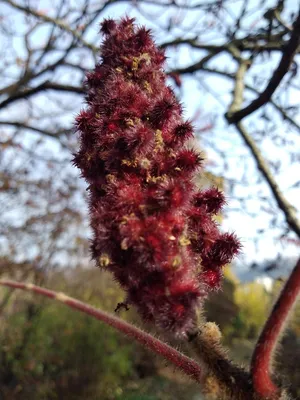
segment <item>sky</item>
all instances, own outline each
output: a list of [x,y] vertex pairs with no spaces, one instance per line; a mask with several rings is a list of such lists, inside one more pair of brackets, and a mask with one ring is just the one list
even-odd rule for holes
[[[212,118],[215,123],[213,130],[202,134],[199,139],[208,159],[207,168],[217,175],[225,176],[227,184],[242,177],[245,173],[250,181],[253,177],[253,187],[244,188],[240,185],[236,186],[235,195],[244,196],[252,190],[254,194],[258,192],[268,197],[269,191],[265,184],[257,184],[257,168],[248,156],[248,152],[234,128],[227,125],[224,119],[213,119],[217,115],[222,115],[230,103],[232,84],[220,78],[214,77],[203,77],[203,82],[197,85],[191,77],[186,77],[182,88],[178,93],[186,111],[186,118],[193,117],[196,113],[200,113],[197,123],[200,127]],[[270,206],[274,208],[270,214],[265,213],[256,218],[239,209],[239,203],[229,196],[223,224],[224,229],[234,231],[241,238],[243,246],[243,253],[237,263],[237,273],[246,275],[249,263],[272,259],[282,253],[292,259],[300,253],[297,247],[285,242],[273,240],[281,231],[268,231],[260,241],[258,248],[252,239],[256,234],[258,230],[267,226],[274,212],[278,214],[278,210],[274,203]],[[203,31],[203,26],[210,23],[206,19],[200,20],[195,13],[190,13],[184,10],[173,12],[166,8],[163,12],[156,7],[141,7],[141,11],[146,10],[152,15],[151,22],[132,9],[127,5],[123,4],[108,8],[103,17],[120,17],[127,13],[137,16],[139,23],[144,23],[154,31],[154,36],[159,44],[162,39],[159,33],[160,26],[164,26],[171,22],[176,26],[176,18],[183,14],[184,18],[183,24],[188,30],[190,26],[195,30],[201,31],[200,40],[204,41],[208,39],[216,45],[221,41],[218,35],[210,36],[210,30]],[[291,165],[286,155],[287,151],[283,151],[266,137],[262,144],[262,148],[266,155],[272,154],[272,158],[279,159],[283,164],[283,170],[280,175],[276,177],[286,196],[299,210],[299,187],[292,191],[288,187],[299,180],[299,164]],[[176,54],[174,49],[167,52],[168,60],[167,66],[183,67],[198,59],[202,52],[193,53],[187,48],[183,48],[180,54]],[[249,130],[264,129],[265,122],[259,122],[259,111],[244,122]],[[225,56],[220,55],[215,62],[218,68],[234,72],[236,65]],[[82,106],[80,99],[73,99],[70,105],[70,113],[63,119],[67,125]],[[240,12],[242,1],[232,1],[229,14],[224,15],[224,20],[228,21]],[[57,155],[60,151],[58,144],[51,140],[47,140],[45,145],[47,149],[47,153]],[[286,0],[285,5],[285,15],[298,9],[297,0]],[[51,13],[53,3],[47,0],[40,0],[38,4],[38,9]],[[293,139],[290,150],[300,148],[300,136],[294,132],[287,132]],[[256,199],[248,201],[247,210],[253,213],[259,212],[260,205]],[[85,39],[95,43],[99,43],[98,31],[91,29]],[[266,76],[270,73],[269,64],[277,65],[278,56],[274,56],[267,61],[265,70],[260,69]],[[259,26],[261,16],[254,12],[246,24]],[[14,40],[14,51],[22,56],[22,36]],[[31,38],[36,44],[40,43],[46,28],[42,28]],[[9,109],[9,117],[14,119],[21,112],[17,106]],[[219,154],[220,150],[228,155],[227,159],[228,169],[224,174],[224,163]],[[296,90],[289,93],[291,103],[299,104]],[[218,99],[204,90],[203,85],[209,85],[218,95]],[[255,9],[260,0],[249,0],[249,8]],[[48,99],[40,101],[39,107],[50,107]],[[93,68],[94,59],[86,59],[87,66]],[[268,4],[273,7],[276,1],[264,1],[264,8]],[[31,146],[31,136],[27,135],[27,145]],[[182,35],[181,29],[175,29],[175,35]],[[172,35],[163,37],[164,42],[171,39]],[[299,73],[295,82],[299,85]],[[4,118],[4,114],[0,112],[0,117]],[[217,146],[218,151],[214,150],[213,146]],[[296,121],[300,123],[299,115]],[[248,94],[247,101],[251,99]],[[284,216],[279,216],[282,221]],[[9,119],[6,113],[5,119]]]

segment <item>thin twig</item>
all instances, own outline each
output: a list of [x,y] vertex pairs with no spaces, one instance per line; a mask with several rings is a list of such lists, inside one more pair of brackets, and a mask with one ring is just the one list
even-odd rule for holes
[[[206,66],[206,62],[209,61],[205,59],[206,55],[204,58],[194,64],[187,67],[174,69],[168,72],[168,74],[192,74],[198,71],[204,72],[210,74],[215,74],[220,76],[224,78],[228,78],[231,80],[235,80],[235,75],[226,71],[219,70],[215,68],[211,68]],[[290,117],[282,107],[277,104],[274,100],[270,99],[270,104],[277,109],[277,110],[281,115],[283,119],[291,123],[295,129],[300,132],[300,127],[294,119]],[[246,83],[245,84],[245,88],[259,95],[259,91],[254,87]]]
[[241,136],[250,150],[255,160],[257,166],[260,171],[266,180],[271,191],[279,207],[283,212],[285,216],[287,223],[292,231],[296,233],[300,239],[300,222],[296,215],[295,208],[288,201],[284,196],[277,183],[261,152],[252,137],[250,136],[241,122],[235,124],[235,125]]
[[241,105],[243,101],[244,91],[245,86],[244,79],[245,74],[249,67],[250,63],[250,61],[242,59],[240,59],[239,63],[239,67],[236,74],[235,79],[235,83],[233,95],[233,99],[229,109],[228,113],[233,113],[238,110],[239,110]]
[[159,46],[164,49],[175,46],[188,45],[194,49],[203,50],[213,53],[229,52],[228,46],[232,45],[241,51],[254,51],[258,52],[269,51],[284,51],[287,45],[287,42],[281,39],[280,35],[273,35],[267,43],[260,44],[258,38],[254,37],[253,36],[253,40],[250,40],[249,36],[239,39],[235,39],[228,43],[218,45],[201,43],[197,39],[197,37],[193,38],[179,38],[163,43]]
[[84,46],[90,49],[94,52],[98,52],[98,47],[90,43],[83,39],[82,34],[82,33],[75,30],[70,27],[67,23],[62,20],[57,18],[53,18],[43,13],[37,11],[29,7],[25,7],[21,5],[16,3],[12,0],[5,0],[6,3],[19,10],[36,17],[46,22],[48,22],[64,30],[80,41]]
[[[296,214],[294,207],[285,198],[278,185],[260,150],[241,122],[235,123],[235,125],[245,143],[250,150],[258,168],[267,182],[272,193],[279,207],[284,213],[287,223],[292,230],[300,237],[300,222]],[[233,99],[226,116],[235,114],[235,110],[239,110],[243,100],[244,84],[244,77],[249,64],[248,60],[240,58],[239,65],[236,75],[234,93]]]
[[300,292],[300,258],[286,283],[268,319],[259,338],[256,346],[254,352],[251,365],[251,370],[254,388],[259,394],[268,398],[277,394],[278,393],[278,389],[271,378],[272,359],[282,332],[286,324],[288,317],[291,312]]
[[53,132],[37,127],[29,125],[26,125],[26,123],[19,121],[6,121],[0,120],[0,125],[5,125],[14,127],[18,129],[24,129],[44,135],[53,138],[58,138],[63,135],[69,134],[71,132],[70,129],[60,129],[59,131],[55,131],[55,129]]
[[80,94],[81,95],[85,93],[84,88],[65,84],[61,84],[47,81],[35,87],[26,89],[16,93],[16,94],[9,97],[0,103],[0,109],[4,108],[15,101],[22,99],[26,99],[42,91],[47,90],[59,91],[64,92]]
[[183,372],[197,382],[202,383],[202,370],[198,364],[193,360],[176,350],[170,346],[138,328],[110,314],[95,308],[90,305],[70,297],[64,294],[43,288],[29,283],[25,283],[2,279],[0,281],[0,285],[16,289],[23,289],[52,299],[57,300],[74,309],[80,311],[97,319],[118,330],[127,336],[134,339],[148,349],[162,356],[173,364]]
[[300,12],[294,25],[293,31],[291,35],[290,39],[284,51],[283,52],[281,60],[278,66],[264,91],[260,95],[260,96],[247,106],[244,108],[237,111],[228,112],[226,116],[229,123],[236,123],[240,121],[245,117],[257,110],[262,106],[268,102],[275,91],[279,85],[286,73],[287,73],[292,62],[295,54],[298,49],[300,42]]

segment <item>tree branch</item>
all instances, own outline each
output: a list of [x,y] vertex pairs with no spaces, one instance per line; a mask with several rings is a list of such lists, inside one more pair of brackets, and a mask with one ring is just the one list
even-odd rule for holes
[[197,37],[187,39],[179,38],[163,43],[159,46],[163,49],[174,46],[183,45],[183,44],[188,45],[195,49],[209,51],[207,52],[218,53],[230,50],[228,48],[230,44],[241,51],[253,51],[257,52],[270,51],[284,51],[287,46],[288,42],[282,40],[280,35],[273,36],[267,42],[262,44],[258,42],[258,38],[254,37],[253,36],[253,40],[250,40],[249,36],[244,38],[239,39],[235,39],[230,42],[219,45],[200,43],[197,41]]
[[244,127],[241,122],[235,124],[235,125],[240,134],[247,146],[250,150],[256,162],[258,168],[266,180],[272,192],[279,207],[283,212],[288,225],[292,231],[296,233],[299,238],[300,236],[300,222],[296,215],[295,209],[286,199],[281,191],[272,174],[267,164],[255,142],[248,133]]
[[120,331],[130,338],[132,338],[144,346],[149,350],[164,357],[183,372],[197,382],[201,384],[203,377],[202,369],[196,362],[165,343],[155,338],[151,335],[132,325],[110,314],[95,308],[90,305],[70,297],[62,293],[53,291],[28,283],[22,283],[14,281],[2,279],[0,281],[0,285],[16,289],[23,289],[61,302],[69,307],[91,316]]
[[239,67],[236,74],[235,79],[235,83],[233,95],[233,99],[229,109],[228,113],[233,113],[238,110],[239,110],[241,105],[243,101],[244,91],[245,85],[244,81],[244,77],[250,65],[250,61],[248,60],[240,59],[239,63]]
[[[0,90],[0,95],[7,95],[10,97],[14,95],[19,91],[21,91],[24,86],[31,80],[33,80],[48,72],[53,72],[58,67],[67,65],[74,68],[76,66],[65,62],[66,58],[75,45],[75,40],[66,48],[62,57],[57,60],[52,64],[48,65],[39,71],[35,72],[27,66],[27,70],[24,71],[22,77],[16,82],[5,87]],[[49,49],[44,49],[43,53],[38,60],[35,65],[37,66],[44,56],[48,53]]]
[[[276,182],[261,152],[255,142],[245,129],[241,122],[235,123],[235,125],[247,146],[250,150],[258,168],[267,182],[272,192],[279,207],[283,212],[290,228],[300,237],[300,222],[292,205],[287,201]],[[233,99],[228,111],[227,115],[234,114],[236,109],[238,111],[243,100],[244,82],[244,76],[247,70],[248,64],[248,60],[240,59],[239,63],[239,67],[237,71],[235,80],[236,80]]]
[[[270,103],[273,107],[277,109],[277,110],[281,115],[284,120],[286,120],[295,128],[300,132],[300,127],[293,118],[290,117],[282,107],[277,104],[274,100],[270,99]],[[215,69],[204,67],[206,68],[202,68],[202,72],[212,73],[227,77],[230,79],[235,80],[235,76],[225,71],[220,71]],[[252,86],[248,85],[250,84],[245,83],[245,88],[259,95],[259,91]]]
[[[215,74],[235,81],[235,76],[231,73],[212,68],[205,66],[205,65],[208,60],[204,58],[211,56],[210,54],[200,60],[196,63],[190,66],[182,68],[174,69],[168,72],[168,74],[172,73],[177,74],[188,74],[193,73],[198,71],[205,72],[211,74]],[[300,133],[300,127],[293,118],[292,118],[284,111],[282,107],[277,104],[274,100],[270,99],[270,103],[274,106],[281,115],[283,119],[289,121],[293,127],[297,129]],[[259,95],[259,91],[250,85],[245,82],[245,88]]]
[[52,132],[44,129],[33,126],[27,125],[23,122],[19,121],[6,121],[0,120],[0,125],[3,125],[12,126],[19,129],[25,129],[48,136],[52,138],[58,139],[62,135],[70,133],[70,129],[65,128],[67,129],[64,130],[60,129],[60,130],[56,132]]
[[83,87],[78,87],[70,85],[57,83],[46,81],[38,86],[31,88],[26,89],[15,94],[9,97],[5,100],[0,103],[0,110],[5,107],[14,102],[21,99],[26,99],[42,91],[46,90],[50,90],[66,92],[79,94],[81,95],[85,93],[85,91]]
[[240,121],[245,117],[257,110],[262,106],[268,102],[275,91],[279,85],[286,73],[287,73],[292,62],[295,54],[298,49],[300,42],[300,12],[295,23],[294,28],[289,41],[284,51],[280,62],[272,77],[264,91],[260,95],[260,96],[247,106],[243,109],[236,111],[232,110],[227,113],[226,117],[229,123],[236,123]]
[[255,390],[262,396],[274,398],[279,390],[273,382],[271,376],[272,361],[274,356],[274,352],[278,343],[281,334],[286,324],[288,317],[291,312],[300,292],[300,258],[286,283],[268,319],[259,338],[255,348],[251,364],[251,371]]
[[84,40],[81,33],[73,29],[67,24],[62,20],[50,17],[47,15],[39,12],[29,7],[25,7],[16,3],[12,0],[5,0],[6,3],[19,10],[36,17],[46,22],[48,22],[64,30],[80,41],[84,46],[90,49],[95,53],[99,51],[98,47]]

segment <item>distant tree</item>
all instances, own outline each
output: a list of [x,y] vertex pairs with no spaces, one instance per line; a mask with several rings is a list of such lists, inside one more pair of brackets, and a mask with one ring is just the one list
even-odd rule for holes
[[[157,41],[167,54],[167,71],[179,97],[183,99],[195,126],[202,148],[206,150],[208,159],[206,169],[225,178],[225,189],[231,205],[224,212],[225,224],[234,226],[242,237],[246,249],[259,254],[279,254],[293,241],[296,246],[300,233],[297,204],[295,200],[300,193],[295,163],[299,162],[298,152],[300,123],[297,115],[299,94],[298,73],[297,5],[292,1],[267,2],[263,1],[201,1],[197,2],[157,1],[101,1],[81,0],[73,4],[69,1],[44,2],[1,0],[1,51],[2,55],[0,100],[1,150],[0,168],[1,179],[0,194],[2,221],[1,228],[1,254],[34,261],[39,266],[68,262],[66,253],[78,256],[78,244],[86,251],[87,228],[82,229],[86,216],[82,198],[84,190],[69,162],[76,145],[76,137],[73,133],[73,116],[81,107],[85,89],[83,83],[86,72],[94,66],[98,56],[98,23],[104,16],[128,14],[152,28]],[[258,245],[255,251],[250,244]]]

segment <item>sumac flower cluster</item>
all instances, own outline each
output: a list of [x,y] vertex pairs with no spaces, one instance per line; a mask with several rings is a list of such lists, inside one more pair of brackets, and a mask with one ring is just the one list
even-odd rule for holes
[[166,76],[163,70],[165,53],[156,47],[149,31],[134,24],[134,20],[126,17],[117,22],[111,19],[104,20],[101,26],[104,39],[101,49],[101,60],[94,70],[87,75],[87,108],[77,116],[76,126],[80,136],[80,149],[73,159],[88,183],[90,215],[93,232],[92,255],[100,267],[110,270],[126,292],[128,304],[134,304],[145,320],[154,322],[162,328],[183,336],[193,327],[195,312],[210,291],[219,287],[223,267],[239,251],[239,242],[233,234],[221,234],[214,218],[224,204],[224,195],[216,187],[201,192],[192,181],[201,164],[201,158],[197,151],[188,147],[187,142],[194,136],[191,123],[182,119],[182,108],[173,91],[166,83]]

